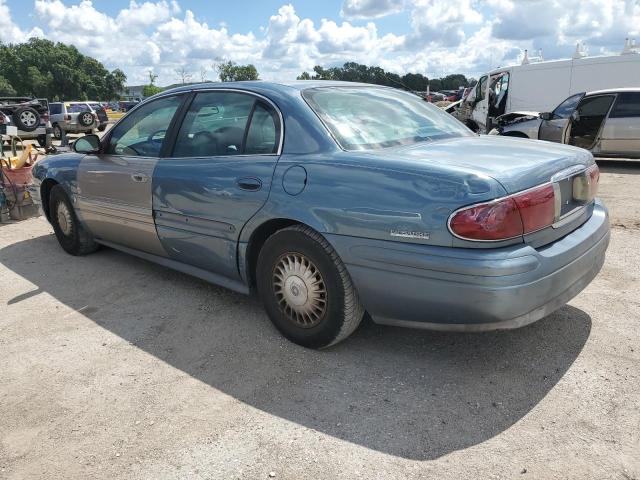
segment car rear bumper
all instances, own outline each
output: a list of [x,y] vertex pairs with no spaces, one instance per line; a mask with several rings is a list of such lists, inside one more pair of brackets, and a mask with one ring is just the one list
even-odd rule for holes
[[525,245],[494,249],[470,249],[439,247],[332,235],[327,236],[345,263],[365,307],[376,323],[444,330],[475,331],[514,328],[523,326],[542,318],[562,306],[588,285],[602,268],[609,239],[608,212],[602,203],[597,201],[591,217],[581,226],[561,239],[538,249]]

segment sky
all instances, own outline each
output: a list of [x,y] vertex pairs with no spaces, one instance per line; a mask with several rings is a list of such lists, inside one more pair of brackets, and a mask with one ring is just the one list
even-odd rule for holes
[[314,65],[336,66],[348,61],[380,66],[395,73],[421,73],[431,78],[458,72],[475,77],[493,68],[519,63],[526,48],[532,57],[541,49],[545,60],[571,57],[578,42],[584,43],[589,55],[620,53],[627,37],[640,39],[640,0],[264,0],[129,0],[0,0],[0,41],[18,43],[35,36],[75,45],[82,53],[95,57],[109,69],[120,68],[127,74],[129,85],[147,83],[149,70],[158,75],[157,85],[168,85],[178,81],[177,69],[184,68],[191,73],[193,80],[216,79],[213,64],[228,60],[256,65],[262,79],[293,79],[303,71],[311,71]]

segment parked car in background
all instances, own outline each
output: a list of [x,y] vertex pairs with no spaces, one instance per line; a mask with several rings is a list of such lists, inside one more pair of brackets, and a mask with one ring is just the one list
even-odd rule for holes
[[508,136],[538,139],[578,146],[590,150],[594,155],[607,156],[640,157],[640,88],[628,88],[624,89],[610,89],[572,95],[562,102],[552,111],[539,114],[532,112],[528,117],[508,115],[497,118],[497,128],[490,133]]
[[347,338],[356,328],[367,311],[376,323],[459,331],[515,328],[534,322],[564,305],[594,278],[603,264],[609,237],[608,212],[596,196],[599,172],[590,152],[570,146],[490,136],[477,136],[457,120],[414,94],[392,88],[346,82],[302,81],[283,84],[259,82],[190,85],[166,91],[145,101],[115,124],[102,139],[90,134],[74,141],[74,153],[51,156],[35,163],[33,197],[39,199],[62,248],[73,256],[92,253],[101,243],[244,293],[256,289],[273,324],[290,340],[308,347],[326,347]]
[[10,118],[10,124],[18,128],[18,132],[17,136],[24,140],[33,139],[37,139],[40,145],[44,146],[46,142],[46,130],[49,120],[49,102],[45,99],[37,99],[29,97],[0,97],[0,111]]
[[134,101],[122,101],[118,103],[118,107],[119,111],[123,112],[127,112],[128,111],[140,102]]
[[71,133],[92,133],[99,128],[99,121],[97,115],[89,106],[86,102],[54,102],[50,104],[50,119],[53,130],[53,136],[57,139],[62,138],[62,132]]
[[106,110],[102,104],[98,102],[92,102],[90,101],[86,103],[92,110],[96,115],[98,119],[98,131],[104,131],[107,126],[109,121],[108,116]]

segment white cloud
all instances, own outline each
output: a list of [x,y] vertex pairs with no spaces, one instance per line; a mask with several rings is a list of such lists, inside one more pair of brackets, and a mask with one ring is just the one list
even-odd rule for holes
[[367,19],[378,18],[402,11],[405,6],[405,0],[344,0],[340,14],[344,17],[351,19]]
[[[585,41],[594,54],[621,50],[625,35],[640,36],[640,3],[636,0],[445,0],[343,0],[341,12],[327,11],[324,18],[301,18],[292,4],[284,4],[253,31],[232,30],[223,10],[211,27],[191,10],[182,11],[177,0],[131,0],[127,7],[110,16],[89,0],[34,0],[33,29],[28,31],[15,24],[5,0],[0,0],[0,42],[21,42],[34,35],[76,45],[83,52],[97,58],[109,68],[121,67],[128,75],[131,83],[145,82],[150,68],[160,75],[159,84],[168,84],[177,81],[175,69],[184,66],[199,80],[201,68],[209,69],[209,77],[213,78],[212,63],[222,59],[255,64],[264,79],[290,79],[315,65],[332,66],[351,61],[374,65],[399,73],[410,71],[436,76],[459,72],[476,75],[490,68],[514,62],[524,47],[532,50],[542,47],[547,59],[570,56],[577,41]],[[390,24],[374,19],[402,11],[406,13],[393,20],[395,31],[382,31],[381,26]]]
[[40,28],[35,27],[29,31],[24,31],[15,24],[12,19],[10,10],[5,0],[0,0],[0,42],[11,43],[16,43],[23,42],[32,37],[41,37],[45,35]]

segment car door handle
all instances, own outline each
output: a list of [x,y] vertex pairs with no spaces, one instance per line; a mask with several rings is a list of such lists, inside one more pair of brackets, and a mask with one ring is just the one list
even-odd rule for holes
[[241,189],[251,191],[256,191],[261,189],[262,183],[260,179],[252,177],[245,177],[237,180],[237,184]]
[[131,175],[132,180],[135,182],[143,183],[147,182],[149,178],[146,174],[140,173],[135,173]]

